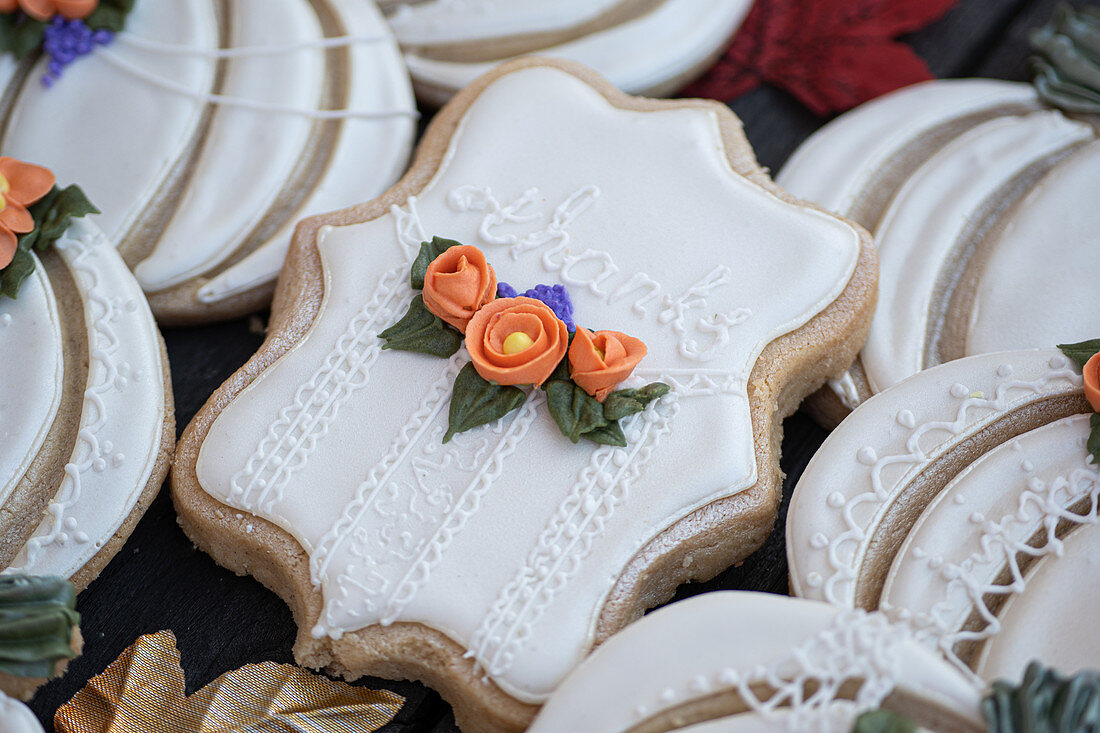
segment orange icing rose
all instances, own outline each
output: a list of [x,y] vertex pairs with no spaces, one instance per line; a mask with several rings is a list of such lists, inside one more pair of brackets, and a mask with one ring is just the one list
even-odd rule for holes
[[0,12],[7,13],[20,9],[29,16],[41,21],[46,21],[52,18],[55,14],[59,14],[68,19],[81,19],[86,17],[94,11],[98,5],[98,0],[0,0]]
[[1082,370],[1084,379],[1084,390],[1086,398],[1092,408],[1096,412],[1100,412],[1100,353],[1097,353],[1088,360]]
[[616,331],[599,331],[594,334],[579,325],[569,352],[572,379],[586,392],[602,403],[614,388],[628,377],[647,352],[645,344],[638,339]]
[[7,267],[11,262],[17,249],[18,241],[17,235],[29,232],[34,229],[35,223],[27,208],[47,194],[55,184],[55,178],[52,172],[45,168],[27,163],[6,156],[0,158],[0,268]]
[[485,379],[503,385],[542,384],[560,363],[568,348],[568,333],[566,325],[542,302],[531,298],[521,297],[496,299],[476,312],[467,326],[465,344],[477,372]]
[[471,319],[480,308],[495,298],[497,283],[494,269],[487,264],[484,253],[476,247],[469,245],[453,246],[434,259],[428,267],[424,278],[423,297],[424,303],[430,312],[464,333]]

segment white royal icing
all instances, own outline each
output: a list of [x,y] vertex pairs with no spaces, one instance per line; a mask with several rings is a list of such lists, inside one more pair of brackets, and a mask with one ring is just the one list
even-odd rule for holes
[[[594,623],[616,576],[642,546],[688,512],[756,483],[746,379],[764,345],[804,323],[839,295],[854,271],[860,248],[857,232],[836,219],[784,203],[730,170],[713,110],[685,109],[639,112],[617,109],[580,80],[560,70],[531,67],[501,77],[479,95],[466,113],[433,180],[417,195],[373,222],[321,231],[319,245],[325,276],[325,301],[307,337],[238,396],[215,420],[198,456],[197,477],[205,490],[222,502],[264,517],[290,532],[310,554],[312,575],[325,603],[316,633],[333,635],[394,620],[422,622],[458,640],[497,683],[518,699],[540,702],[591,646]],[[501,280],[523,289],[539,283],[567,285],[580,321],[622,330],[645,340],[650,352],[630,383],[664,380],[673,392],[624,424],[630,446],[622,449],[568,443],[551,420],[539,391],[504,419],[441,444],[453,378],[466,359],[462,351],[450,361],[382,349],[376,333],[398,320],[412,296],[407,271],[421,241],[435,234],[482,246]],[[691,241],[692,258],[676,257],[673,241]],[[784,298],[776,298],[772,282],[793,276]],[[527,121],[517,134],[515,115]]]
[[[1096,510],[1100,484],[1100,472],[1090,461],[1084,445],[1089,433],[1089,415],[1078,415],[1040,427],[989,451],[952,480],[924,510],[899,551],[887,577],[880,607],[912,619],[915,625],[932,632],[941,651],[952,658],[956,642],[988,639],[982,654],[1016,660],[1014,668],[995,663],[989,671],[996,676],[1017,680],[1034,658],[1068,673],[1100,657],[1100,634],[1094,630],[1087,597],[1100,595],[1073,575],[1066,571],[1088,568],[1088,556],[1061,565],[1064,543],[1053,534],[1062,520],[1082,525],[1081,535],[1098,535]],[[1002,621],[987,606],[989,598],[997,598],[1011,597],[1013,612],[1007,635],[1002,635]],[[983,631],[959,631],[975,609],[990,624]],[[1036,617],[1036,611],[1046,611],[1039,626],[1022,635],[1018,615]],[[1019,557],[1042,558],[1041,564],[1021,571]],[[1067,509],[1084,498],[1089,506],[1085,517]],[[998,582],[998,576],[1007,566],[1010,570],[1009,583]],[[1043,538],[1036,548],[1028,544],[1037,533]],[[1100,564],[1100,555],[1092,555],[1092,565]],[[1094,542],[1082,546],[1087,550],[1099,546]]]
[[936,287],[942,268],[972,223],[976,212],[1026,168],[1093,136],[1090,126],[1071,121],[1054,110],[992,120],[968,131],[936,153],[909,178],[893,200],[874,236],[880,250],[880,297],[866,345],[861,354],[863,367],[872,390],[881,391],[925,367],[925,342],[933,303],[942,296]]
[[77,218],[55,246],[71,273],[84,305],[84,316],[88,331],[89,372],[77,439],[62,481],[42,523],[7,571],[70,577],[92,558],[121,526],[150,479],[158,458],[165,415],[165,378],[157,329],[139,286],[102,232],[93,223]]
[[[984,678],[1020,676],[1025,662],[1036,657],[1053,666],[1071,667],[1100,653],[1100,636],[1091,628],[1068,567],[1080,569],[1096,562],[1098,476],[1085,451],[1089,417],[1084,414],[1049,423],[989,450],[954,477],[930,503],[913,509],[920,513],[892,560],[878,607],[910,623],[928,643],[965,670],[956,650],[958,642],[981,642],[984,654],[997,661],[977,670]],[[797,484],[788,516],[787,544],[792,590],[798,595],[850,607],[856,602],[855,581],[876,538],[887,509],[902,498],[907,485],[921,472],[937,470],[937,461],[950,450],[980,435],[989,424],[1022,406],[1050,396],[1079,393],[1081,378],[1060,351],[1040,350],[972,356],[925,371],[866,401],[828,438]],[[1060,523],[1073,526],[1074,561],[1058,566],[1067,544],[1053,534]],[[963,625],[975,614],[987,623],[975,631]],[[1033,624],[1023,631],[1023,619],[1044,617],[1041,632]],[[1020,557],[1045,558],[1022,570]],[[997,613],[990,609],[1006,597],[1010,601]]]
[[967,353],[986,353],[998,350],[1034,347],[1045,342],[1074,343],[1095,337],[1097,324],[1091,314],[1100,312],[1100,266],[1093,255],[1100,243],[1100,209],[1094,202],[1100,164],[1100,142],[1094,142],[1062,161],[1042,179],[1009,216],[977,284],[966,346]]
[[[14,116],[4,143],[6,153],[50,165],[61,180],[76,180],[104,213],[96,221],[115,242],[130,237],[154,238],[156,246],[134,270],[147,292],[164,290],[200,276],[215,278],[203,287],[199,300],[211,304],[274,280],[281,266],[295,221],[307,214],[338,208],[381,193],[404,171],[415,127],[413,98],[397,47],[374,3],[314,3],[307,0],[244,0],[226,5],[225,49],[219,49],[219,4],[210,0],[142,0],[128,18],[127,31],[70,67],[50,90],[40,87],[37,68],[17,91]],[[324,84],[344,84],[346,106],[335,110],[322,109]],[[319,172],[308,165],[318,137],[335,135]],[[166,223],[153,220],[171,186],[181,186],[178,197],[171,200]],[[339,29],[339,36],[326,39],[319,20],[325,14]],[[198,135],[193,166],[178,183],[167,178],[187,165]],[[296,186],[309,188],[300,204],[286,205]],[[219,89],[213,87],[219,58],[226,69]],[[241,261],[233,255],[245,244],[257,248]],[[83,112],[76,118],[66,112],[75,107]],[[329,66],[331,53],[342,59]]]
[[35,271],[23,282],[16,301],[0,295],[0,348],[8,357],[6,375],[0,382],[0,504],[5,503],[39,451],[54,421],[61,402],[64,376],[63,345],[60,318],[49,281],[36,257]]
[[402,5],[388,19],[400,43],[407,45],[427,45],[474,41],[543,32],[564,31],[592,20],[622,4],[624,0],[556,0],[550,4],[543,0],[433,0],[415,5]]
[[[845,113],[818,130],[799,146],[776,177],[776,182],[792,193],[846,216],[876,172],[929,132],[966,116],[988,112],[1003,107],[1016,107],[1038,103],[1037,93],[1030,84],[983,79],[959,79],[955,80],[935,80],[909,86],[885,95]],[[859,222],[867,226],[875,222]]]
[[[740,25],[751,5],[750,0],[665,0],[657,8],[641,16],[604,30],[588,34],[562,44],[538,50],[538,54],[576,61],[596,70],[619,88],[632,94],[655,90],[670,92],[662,87],[696,68],[721,49]],[[453,93],[493,67],[498,61],[478,63],[439,60],[409,52],[405,58],[413,78],[423,84]],[[553,3],[543,3],[542,7],[551,7]]]
[[0,733],[43,733],[43,728],[37,719],[27,706],[20,702],[9,697],[0,691]]
[[723,693],[740,696],[748,709],[743,713],[686,728],[694,733],[741,733],[745,731],[849,731],[859,712],[878,708],[890,693],[901,690],[978,722],[980,689],[914,640],[912,632],[903,625],[890,623],[884,615],[838,609],[824,604],[760,593],[719,592],[702,594],[658,610],[611,637],[569,675],[546,704],[529,730],[533,733],[586,730],[625,733],[648,719]]
[[[1039,102],[1031,85],[983,79],[934,80],[900,90],[848,112],[812,135],[792,156],[776,180],[788,190],[844,215],[867,214],[853,210],[884,167],[906,156],[933,137],[947,133],[956,137],[917,168],[894,196],[883,222],[861,221],[868,226],[878,226],[874,236],[881,249],[880,302],[861,362],[873,393],[925,367],[926,337],[933,325],[929,310],[944,298],[938,280],[947,259],[956,253],[958,240],[976,220],[981,205],[996,204],[997,189],[1029,166],[1096,135],[1087,126],[1066,120],[1055,112],[1017,116]],[[1091,336],[1088,314],[1097,273],[1089,269],[1092,259],[1082,255],[1097,231],[1088,218],[1096,214],[1083,201],[1094,186],[1085,180],[1097,164],[1090,147],[1055,167],[1004,220],[976,274],[964,351],[975,354],[1080,340]],[[850,373],[829,383],[842,404],[852,409],[860,402],[860,393]],[[1065,297],[1053,298],[1034,287],[1035,282],[1061,282]],[[981,116],[1002,116],[978,126]],[[1079,266],[1065,269],[1067,259]]]

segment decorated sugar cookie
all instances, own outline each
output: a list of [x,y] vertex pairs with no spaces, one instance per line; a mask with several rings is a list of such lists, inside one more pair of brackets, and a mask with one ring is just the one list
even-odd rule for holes
[[174,440],[174,412],[166,354],[158,331],[139,286],[108,239],[88,218],[95,210],[78,186],[58,187],[50,170],[8,157],[0,157],[0,345],[7,362],[6,377],[0,381],[0,570],[71,578],[79,591],[89,584],[121,546],[164,481]]
[[423,679],[450,700],[464,730],[520,730],[571,668],[598,642],[668,596],[679,581],[711,576],[756,549],[773,526],[780,484],[777,455],[779,420],[855,352],[870,314],[875,266],[868,236],[858,227],[794,201],[770,182],[756,164],[735,118],[722,105],[697,101],[663,102],[627,97],[586,69],[563,62],[528,60],[505,65],[461,94],[433,121],[406,182],[374,202],[303,223],[282,279],[269,336],[260,352],[216,393],[185,432],[173,473],[173,494],[185,531],[223,565],[252,574],[287,599],[299,625],[296,660],[356,677],[367,673]]
[[[81,34],[96,23],[96,14],[72,22],[60,16],[46,22],[43,58],[17,63],[11,53],[0,60],[5,106],[11,110],[0,145],[7,154],[48,164],[64,180],[77,180],[103,213],[95,219],[132,268],[161,323],[192,323],[231,317],[266,307],[297,219],[375,196],[393,183],[405,168],[415,128],[415,110],[406,71],[380,12],[370,1],[245,0],[223,3],[212,0],[102,0],[99,7],[132,5],[116,33],[101,28]],[[33,18],[0,15],[0,23],[25,23]]]
[[605,642],[562,683],[531,726],[530,733],[562,733],[572,730],[596,730],[608,733],[684,731],[689,733],[798,732],[848,733],[861,713],[885,709],[933,731],[982,731],[981,689],[913,638],[912,631],[880,614],[835,608],[822,603],[760,593],[734,591],[706,593],[657,610]]
[[[1100,165],[1100,143],[1094,126],[1044,107],[1034,88],[1021,83],[970,79],[927,82],[892,93],[842,116],[811,136],[786,163],[777,180],[792,192],[866,225],[874,234],[882,262],[879,302],[868,341],[852,369],[813,401],[822,421],[834,424],[859,403],[924,368],[967,355],[1048,345],[1053,332],[1069,342],[1086,338],[1096,330],[1090,315],[1100,304],[1094,284],[1100,275],[1092,255],[1100,228],[1098,209],[1089,203]],[[1080,33],[1072,24],[1056,45],[1061,53]],[[1059,283],[1057,295],[1034,288],[1034,283]],[[1058,56],[1067,69],[1080,70],[1080,63]],[[1100,32],[1100,21],[1093,19],[1094,33]]]
[[[1100,472],[1092,455],[1100,444],[1090,424],[1100,424],[1084,395],[1080,366],[1057,349],[975,355],[923,371],[865,402],[830,435],[797,484],[788,515],[787,548],[793,593],[848,608],[880,609],[911,624],[926,643],[978,680],[1019,679],[1029,661],[1036,658],[1067,673],[1096,667],[1100,646],[1093,610],[1100,601],[1100,520],[1097,515]],[[1083,363],[1100,345],[1095,348],[1073,352]]]
[[426,2],[392,0],[383,4],[395,36],[402,47],[419,98],[437,105],[503,60],[525,54],[536,54],[576,61],[588,65],[627,93],[663,96],[675,92],[706,70],[723,50],[749,10],[751,0],[554,0],[430,0]]

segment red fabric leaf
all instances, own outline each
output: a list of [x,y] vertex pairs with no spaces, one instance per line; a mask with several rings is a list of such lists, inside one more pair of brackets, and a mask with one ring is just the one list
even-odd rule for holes
[[684,94],[728,101],[766,82],[790,92],[817,115],[846,110],[879,95],[932,77],[927,65],[906,45],[892,39],[898,35],[916,30],[941,17],[958,0],[757,0],[724,56],[708,74],[685,90]]

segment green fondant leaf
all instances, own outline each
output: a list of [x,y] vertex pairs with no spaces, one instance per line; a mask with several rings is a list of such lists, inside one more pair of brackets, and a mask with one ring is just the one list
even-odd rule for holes
[[549,411],[562,433],[574,443],[578,442],[585,434],[606,426],[609,422],[604,416],[603,405],[571,381],[553,380],[545,383],[543,388],[546,392]]
[[454,354],[461,347],[463,340],[462,334],[431,313],[424,304],[422,295],[417,294],[413,299],[405,315],[395,324],[380,333],[379,337],[385,341],[382,349],[391,349],[417,352],[446,358]]
[[619,390],[608,395],[603,404],[604,408],[604,416],[610,421],[618,420],[624,417],[643,411],[649,403],[669,393],[671,386],[660,382],[655,382],[636,389]]
[[52,677],[57,661],[77,656],[71,647],[72,631],[81,619],[75,609],[75,591],[67,580],[57,577],[13,575],[0,577],[0,671],[17,676],[34,677]]
[[496,421],[522,405],[526,399],[526,394],[519,388],[512,386],[502,386],[484,379],[476,371],[472,363],[467,363],[460,371],[455,380],[450,407],[448,429],[443,439],[443,443],[449,442],[454,435],[488,423]]
[[44,250],[62,236],[73,218],[80,218],[90,214],[99,214],[100,212],[88,199],[78,185],[71,185],[63,189],[54,188],[44,197],[28,209],[35,219],[38,238],[32,245],[39,250]]
[[13,256],[12,262],[7,267],[0,271],[0,295],[15,299],[24,280],[34,271],[35,261],[29,252],[23,249],[17,249]]
[[1090,425],[1091,429],[1086,448],[1091,455],[1094,463],[1100,465],[1100,413],[1093,413],[1090,417]]
[[56,242],[63,234],[73,219],[100,212],[89,201],[81,189],[74,184],[64,189],[54,188],[28,209],[35,222],[35,229],[19,236],[17,249],[10,264],[0,272],[0,294],[15,299],[22,283],[34,270],[34,260],[29,254],[32,249],[43,251]]
[[1077,343],[1069,344],[1059,344],[1058,347],[1063,353],[1063,354],[1077,363],[1078,367],[1083,369],[1088,360],[1094,355],[1100,351],[1100,339],[1093,339]]
[[617,420],[608,423],[608,424],[583,433],[581,437],[595,443],[620,447],[627,447],[627,441],[620,425]]
[[1003,680],[995,681],[982,704],[982,710],[988,729],[997,733],[1043,733],[1089,731],[1100,731],[1100,671],[1086,670],[1068,678],[1033,661],[1028,667],[1020,684],[1014,685]]
[[18,59],[22,59],[39,49],[43,41],[46,24],[28,17],[24,17],[14,24],[10,52]]
[[912,733],[918,729],[915,724],[891,711],[881,709],[863,713],[857,719],[853,728],[853,733]]
[[411,269],[410,282],[413,289],[423,289],[427,269],[431,262],[448,249],[454,246],[462,246],[459,242],[434,236],[431,242],[423,242]]

